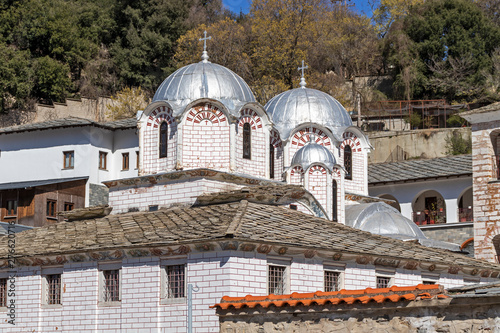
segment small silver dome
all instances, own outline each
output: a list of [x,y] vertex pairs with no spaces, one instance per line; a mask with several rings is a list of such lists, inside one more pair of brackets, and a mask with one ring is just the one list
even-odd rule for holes
[[333,171],[333,168],[336,163],[335,157],[333,155],[328,149],[323,146],[318,144],[313,141],[311,141],[295,153],[291,163],[291,167],[298,165],[300,165],[304,171],[308,168],[313,164],[317,163],[321,163],[325,165],[330,171]]
[[169,76],[158,88],[153,98],[153,102],[158,101],[167,101],[174,107],[174,117],[183,112],[185,107],[193,101],[202,98],[207,98],[217,100],[223,103],[234,116],[238,116],[238,112],[243,105],[249,102],[256,102],[255,98],[250,88],[242,78],[227,68],[223,66],[205,61],[191,64],[181,68]]
[[351,227],[376,234],[402,240],[416,240],[422,245],[430,247],[446,249],[453,251],[460,251],[459,245],[451,243],[428,239],[416,224],[404,216],[396,209],[383,202],[378,202],[374,203],[370,203],[350,205],[346,206],[345,211],[345,224]]
[[302,124],[312,123],[318,124],[328,128],[339,140],[346,127],[352,126],[352,121],[349,115],[345,109],[336,99],[329,95],[318,90],[301,87],[284,92],[272,98],[265,106],[266,110],[279,132],[282,139],[287,140],[291,135],[293,130]]

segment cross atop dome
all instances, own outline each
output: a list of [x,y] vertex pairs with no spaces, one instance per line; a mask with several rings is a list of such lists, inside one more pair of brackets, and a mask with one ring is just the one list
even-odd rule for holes
[[204,49],[202,55],[202,61],[205,63],[207,63],[209,58],[208,54],[206,50],[206,42],[207,40],[211,40],[212,37],[211,36],[207,37],[207,32],[205,29],[204,34],[204,38],[200,38],[199,41],[203,41],[204,43]]
[[304,76],[304,70],[309,68],[307,67],[309,66],[304,66],[304,60],[302,60],[302,67],[298,67],[298,70],[301,71],[301,75],[300,86],[305,89],[306,83]]

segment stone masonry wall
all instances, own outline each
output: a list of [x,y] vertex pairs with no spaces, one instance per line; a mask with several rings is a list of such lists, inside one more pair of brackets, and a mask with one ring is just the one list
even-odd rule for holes
[[495,171],[494,158],[494,151],[491,137],[491,133],[496,129],[500,128],[500,121],[475,124],[472,127],[473,188],[474,212],[474,239],[475,257],[478,259],[484,259],[492,262],[496,262],[496,255],[500,254],[495,251],[492,244],[492,240],[496,235],[500,234],[500,184],[497,180]]
[[[236,144],[236,164],[238,172],[243,173],[257,177],[266,178],[266,152],[269,150],[265,143],[266,143],[262,120],[261,119],[254,110],[248,109],[241,110],[241,116],[237,125]],[[250,159],[243,158],[243,127],[245,123],[249,123],[251,130],[251,150]]]
[[451,226],[443,225],[438,227],[428,228],[423,227],[421,229],[425,236],[431,239],[448,242],[454,243],[460,245],[467,240],[474,236],[474,230],[473,225],[465,225],[455,224]]
[[219,311],[220,333],[251,332],[293,332],[298,333],[321,332],[356,333],[377,332],[420,333],[443,332],[497,332],[500,326],[500,319],[497,315],[500,311],[500,296],[488,301],[488,305],[482,304],[483,300],[479,297],[473,299],[459,300],[455,306],[450,299],[438,300],[430,300],[381,304],[369,303],[371,305],[359,304],[350,305],[302,306],[268,309],[256,308],[249,316],[247,311],[243,310]]
[[103,185],[89,183],[89,206],[92,207],[92,206],[107,205],[109,200],[109,191],[107,187]]

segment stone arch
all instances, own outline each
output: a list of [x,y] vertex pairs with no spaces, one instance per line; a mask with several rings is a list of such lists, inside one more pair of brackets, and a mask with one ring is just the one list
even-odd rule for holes
[[446,205],[445,201],[443,197],[438,191],[432,190],[425,190],[420,192],[414,198],[412,202],[413,217],[413,221],[418,224],[437,224],[446,222]]
[[[261,116],[254,110],[250,108],[245,108],[240,111],[240,116],[237,122],[236,131],[236,138],[235,142],[236,146],[236,166],[238,171],[259,177],[266,177],[266,166],[265,162],[268,149],[266,145],[266,133],[263,127],[263,121]],[[248,147],[250,148],[248,152],[244,149],[245,143],[248,144],[247,140],[250,140]]]
[[473,221],[473,191],[471,186],[462,191],[462,192],[457,199],[458,215],[458,222],[466,222]]
[[396,209],[400,212],[401,212],[401,208],[399,202],[393,195],[389,194],[383,194],[378,196],[379,198],[391,200],[393,201],[393,203],[389,203],[389,205]]
[[214,104],[210,103],[202,103],[192,107],[186,111],[184,120],[182,126],[182,166],[185,168],[208,168],[228,170],[230,165],[230,127],[228,118],[223,110]]
[[314,141],[318,144],[323,146],[327,148],[335,155],[335,147],[333,139],[332,140],[333,136],[330,131],[317,125],[304,125],[297,128],[293,133],[289,142],[289,155],[291,160],[297,151],[308,143],[312,135],[314,137]]
[[[143,151],[142,152],[141,164],[143,172],[147,174],[153,174],[159,172],[171,170],[175,169],[177,155],[176,151],[177,139],[177,130],[178,126],[177,122],[173,116],[173,112],[171,108],[165,105],[160,105],[152,110],[145,120],[141,129],[143,133],[142,142]],[[167,141],[167,156],[160,158],[159,154],[160,136],[160,127],[162,123],[167,124],[167,130],[168,134]]]
[[294,166],[290,171],[290,184],[297,185],[304,185],[304,170],[299,166]]

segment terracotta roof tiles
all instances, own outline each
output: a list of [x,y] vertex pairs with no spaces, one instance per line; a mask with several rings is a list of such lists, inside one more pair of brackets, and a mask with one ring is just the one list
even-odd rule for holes
[[342,290],[333,292],[295,293],[284,295],[278,295],[256,296],[248,295],[244,297],[232,297],[224,296],[219,303],[210,307],[224,310],[232,308],[241,309],[246,307],[251,308],[260,307],[267,308],[272,305],[277,307],[290,306],[310,306],[319,305],[321,306],[330,304],[334,305],[349,304],[367,304],[371,302],[378,303],[408,301],[412,301],[417,299],[448,298],[444,293],[444,289],[439,285],[420,285],[408,287],[399,287],[395,286],[388,288],[383,288],[375,289],[369,288],[361,290]]

